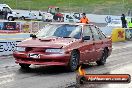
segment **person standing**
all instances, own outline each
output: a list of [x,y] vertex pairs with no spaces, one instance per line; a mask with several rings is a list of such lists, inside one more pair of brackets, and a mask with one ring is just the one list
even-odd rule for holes
[[6,21],[8,13],[6,8],[4,6],[2,10],[3,14],[3,17]]
[[127,22],[125,18],[125,15],[123,13],[121,17],[122,24],[122,28],[127,28]]
[[80,19],[80,23],[84,23],[88,24],[89,23],[89,19],[86,17],[86,13],[82,13],[82,18]]

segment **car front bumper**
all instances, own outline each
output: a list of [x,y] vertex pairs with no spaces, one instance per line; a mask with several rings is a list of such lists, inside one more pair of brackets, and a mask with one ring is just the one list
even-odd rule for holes
[[39,55],[39,58],[33,58],[29,57],[29,53],[21,52],[14,52],[13,55],[15,59],[15,62],[18,63],[28,64],[41,65],[51,66],[54,65],[63,66],[67,66],[69,62],[70,56],[70,54],[49,54],[45,55],[47,54],[42,54],[38,52],[39,53],[34,53]]

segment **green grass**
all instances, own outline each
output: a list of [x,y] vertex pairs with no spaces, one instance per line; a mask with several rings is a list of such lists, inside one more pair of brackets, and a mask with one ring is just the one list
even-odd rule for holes
[[0,0],[0,3],[4,3],[9,5],[11,8],[16,9],[26,9],[30,10],[28,9],[35,10],[45,10],[43,11],[47,10],[48,6],[56,6],[60,7],[61,11],[66,11],[83,12],[89,13],[104,14],[117,14],[126,13],[128,9],[128,8],[132,9],[132,0],[124,0],[124,4],[123,5],[123,0]]

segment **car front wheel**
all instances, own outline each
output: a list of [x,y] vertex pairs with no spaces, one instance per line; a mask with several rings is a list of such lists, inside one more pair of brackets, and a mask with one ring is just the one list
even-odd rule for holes
[[21,67],[22,68],[24,69],[29,68],[30,64],[26,64],[20,63],[19,64]]
[[108,56],[108,50],[105,49],[103,52],[101,57],[100,60],[96,61],[97,65],[104,65],[106,62],[106,60]]
[[73,50],[71,53],[71,57],[69,62],[68,69],[70,71],[74,71],[78,68],[79,62],[79,53],[77,51]]

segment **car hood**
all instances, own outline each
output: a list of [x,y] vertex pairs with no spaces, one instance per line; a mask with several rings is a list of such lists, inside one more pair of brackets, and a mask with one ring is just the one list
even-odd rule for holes
[[28,39],[23,41],[16,46],[27,47],[37,47],[50,48],[61,48],[69,45],[74,42],[78,40],[79,39],[69,38],[38,38],[32,39],[34,38],[30,38]]

